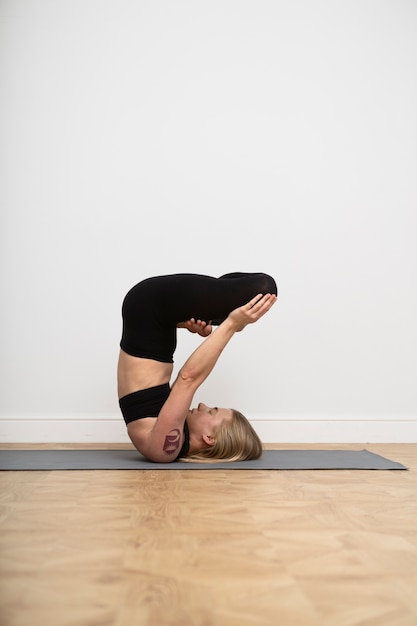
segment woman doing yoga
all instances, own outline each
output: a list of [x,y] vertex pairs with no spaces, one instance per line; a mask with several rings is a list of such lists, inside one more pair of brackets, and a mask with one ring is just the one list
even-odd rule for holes
[[[210,462],[257,459],[262,453],[261,441],[246,418],[240,412],[227,408],[209,407],[200,402],[196,408],[190,408],[196,391],[212,371],[222,351],[236,332],[257,321],[270,310],[277,299],[277,287],[273,278],[263,273],[233,273],[217,278],[195,274],[176,274],[151,278],[142,281],[132,288],[125,297],[122,308],[123,326],[118,367],[118,387],[119,403],[131,441],[142,455],[153,462],[172,462],[180,459]],[[181,367],[174,383],[170,385],[173,368],[173,357],[177,341],[177,328],[185,328],[202,336],[204,340]],[[212,333],[214,324],[219,327]]]

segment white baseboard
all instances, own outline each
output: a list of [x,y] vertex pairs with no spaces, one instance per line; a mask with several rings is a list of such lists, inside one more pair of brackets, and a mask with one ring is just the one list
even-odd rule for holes
[[[323,419],[302,417],[289,419],[268,419],[252,420],[252,424],[264,443],[417,443],[417,418],[398,419],[352,418]],[[124,423],[121,418],[96,418],[79,416],[75,418],[48,419],[30,418],[0,419],[0,442],[5,443],[129,443]]]
[[370,419],[306,419],[301,418],[288,420],[263,420],[252,422],[262,441],[266,443],[394,443],[417,443],[417,419],[395,420],[386,419],[382,420]]

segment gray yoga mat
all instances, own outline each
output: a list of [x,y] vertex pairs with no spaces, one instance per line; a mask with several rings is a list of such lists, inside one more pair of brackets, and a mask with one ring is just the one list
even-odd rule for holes
[[0,470],[159,470],[190,470],[194,469],[215,470],[239,470],[303,470],[328,469],[397,470],[406,470],[407,468],[398,462],[394,462],[374,453],[364,450],[265,450],[261,458],[257,460],[227,463],[223,462],[214,464],[174,462],[170,463],[154,463],[147,460],[134,450],[105,450],[67,449],[65,450],[0,450]]

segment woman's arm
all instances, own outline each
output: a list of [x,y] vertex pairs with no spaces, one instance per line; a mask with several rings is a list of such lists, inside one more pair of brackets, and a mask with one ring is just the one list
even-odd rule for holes
[[235,333],[241,330],[247,325],[258,321],[273,305],[278,298],[274,295],[267,294],[264,296],[259,294],[245,305],[231,312],[224,322],[212,333],[202,343],[191,355],[180,370],[174,383],[169,397],[161,410],[149,437],[143,452],[150,460],[161,462],[168,462],[174,460],[183,442],[183,427],[195,392],[210,374],[224,349]]

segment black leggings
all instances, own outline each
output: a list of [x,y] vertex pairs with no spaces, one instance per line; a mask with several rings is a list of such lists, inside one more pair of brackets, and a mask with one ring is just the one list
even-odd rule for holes
[[132,288],[125,297],[122,308],[123,322],[123,329],[120,347],[130,355],[172,363],[177,340],[176,335],[176,325],[191,318],[200,319],[218,325],[226,318],[231,311],[245,304],[259,293],[277,294],[277,287],[273,278],[263,273],[232,273],[217,278],[195,274],[178,274],[162,276],[145,279]]

